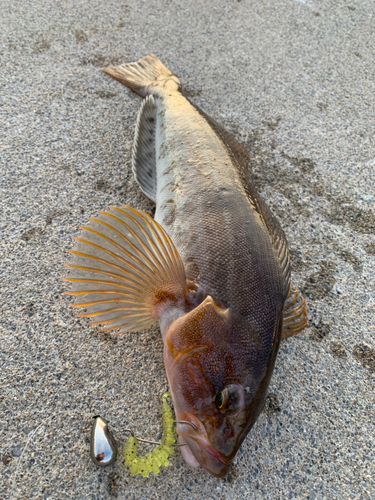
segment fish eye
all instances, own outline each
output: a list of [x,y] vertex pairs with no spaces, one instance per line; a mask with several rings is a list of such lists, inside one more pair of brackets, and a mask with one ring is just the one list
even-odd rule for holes
[[220,412],[230,415],[237,414],[243,406],[244,398],[243,389],[236,385],[232,384],[225,387],[219,392],[217,394],[215,400],[217,406]]

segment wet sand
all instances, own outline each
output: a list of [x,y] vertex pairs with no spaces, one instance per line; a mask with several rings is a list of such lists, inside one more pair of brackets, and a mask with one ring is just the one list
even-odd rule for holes
[[[375,499],[374,409],[375,353],[375,182],[374,13],[372,1],[265,0],[219,1],[47,1],[1,1],[0,109],[1,211],[0,497],[6,499],[179,499]],[[132,477],[119,460],[109,469],[97,469],[90,460],[88,439],[94,414],[107,418],[120,445],[125,444],[125,427],[134,428],[140,436],[156,439],[161,435],[160,395],[167,389],[159,329],[111,338],[87,326],[87,320],[76,318],[62,294],[65,256],[80,225],[106,207],[125,203],[153,214],[153,207],[134,182],[130,164],[132,142],[140,98],[100,71],[103,66],[136,60],[152,51],[180,78],[187,96],[235,135],[249,150],[254,181],[287,232],[293,259],[293,282],[306,295],[310,325],[303,333],[282,343],[265,409],[239,451],[229,475],[221,480],[209,476],[203,469],[189,470],[178,452],[158,476]]]

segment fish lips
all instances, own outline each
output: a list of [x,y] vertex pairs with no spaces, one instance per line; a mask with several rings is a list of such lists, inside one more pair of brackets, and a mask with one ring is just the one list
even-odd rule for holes
[[195,458],[204,469],[208,472],[215,477],[220,478],[227,474],[231,464],[231,462],[226,462],[222,457],[218,451],[210,445],[208,446],[203,446],[192,438],[187,438],[185,437],[187,444]]
[[[221,478],[227,474],[231,464],[231,461],[224,458],[222,454],[212,446],[209,440],[205,429],[202,423],[191,415],[194,418],[184,417],[184,420],[190,421],[197,429],[197,431],[187,424],[179,424],[178,433],[185,440],[190,451],[199,464],[208,472],[215,477]],[[187,461],[184,455],[185,461]]]

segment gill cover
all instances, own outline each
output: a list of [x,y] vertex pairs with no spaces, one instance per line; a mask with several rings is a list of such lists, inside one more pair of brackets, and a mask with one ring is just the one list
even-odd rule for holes
[[225,335],[220,334],[224,334],[228,327],[228,320],[229,310],[220,307],[216,304],[211,296],[207,296],[201,304],[188,313],[174,321],[167,330],[165,341],[169,354],[169,359],[172,361],[171,370],[176,363],[180,363],[197,352],[205,350],[209,350],[217,345],[218,338],[220,338],[225,342]]

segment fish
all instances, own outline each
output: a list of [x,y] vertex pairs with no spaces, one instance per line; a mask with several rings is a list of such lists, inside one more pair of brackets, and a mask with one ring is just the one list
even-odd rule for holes
[[227,474],[238,450],[262,411],[281,339],[295,334],[307,327],[307,311],[304,297],[291,285],[291,264],[286,236],[278,221],[256,189],[249,173],[249,155],[243,146],[219,124],[182,95],[180,80],[152,53],[135,62],[104,68],[104,72],[136,93],[143,99],[136,123],[131,169],[142,192],[157,205],[154,217],[128,206],[112,207],[93,218],[83,227],[70,252],[68,280],[72,285],[67,293],[76,297],[72,307],[85,308],[78,316],[92,318],[91,323],[115,334],[140,331],[158,322],[163,340],[165,367],[177,421],[176,427],[183,457],[190,467],[202,466],[211,476],[222,477]]

